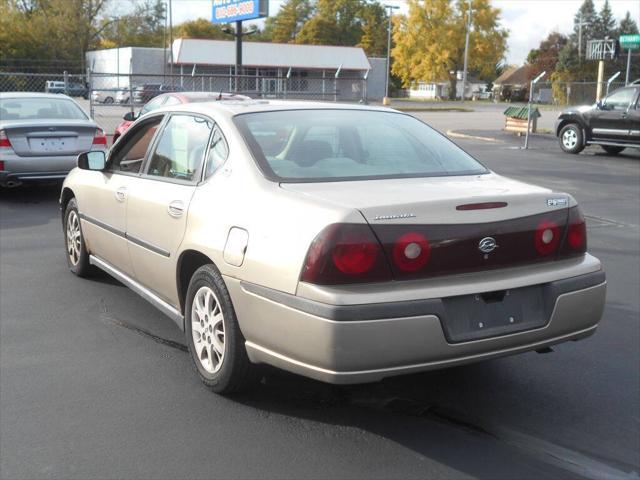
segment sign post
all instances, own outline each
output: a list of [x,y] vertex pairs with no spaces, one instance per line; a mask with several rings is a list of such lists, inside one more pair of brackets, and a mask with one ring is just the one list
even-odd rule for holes
[[235,90],[238,91],[239,76],[242,74],[242,41],[243,35],[242,24],[244,20],[252,20],[268,16],[269,0],[213,0],[212,15],[212,23],[219,24],[236,23],[236,29],[235,35],[236,43],[236,64],[235,68],[236,84]]
[[625,47],[628,51],[626,72],[625,85],[629,84],[630,69],[631,63],[631,49],[640,49],[640,34],[635,34],[633,35],[622,35],[619,40],[621,49]]
[[533,80],[532,79],[530,86],[528,108],[527,123],[527,127],[525,141],[524,149],[528,149],[529,137],[530,132],[531,128],[531,116],[532,100],[534,87],[538,82],[540,80],[546,75],[546,71],[544,71]]

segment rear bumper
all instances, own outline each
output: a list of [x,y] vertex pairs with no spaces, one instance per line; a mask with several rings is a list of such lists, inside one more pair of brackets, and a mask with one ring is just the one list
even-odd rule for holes
[[0,172],[0,184],[5,184],[9,182],[17,182],[40,181],[64,179],[70,170],[76,167],[77,163],[77,154],[45,157],[45,156],[22,157],[15,154],[5,155],[3,154],[0,158],[3,162],[4,166],[4,170]]
[[41,182],[61,180],[67,177],[68,171],[35,172],[8,172],[2,171],[0,174],[0,186],[5,186],[7,185],[43,181]]
[[604,272],[599,271],[546,283],[544,292],[550,304],[548,317],[537,328],[475,340],[452,342],[443,328],[447,313],[441,298],[361,305],[330,305],[267,289],[225,277],[236,309],[250,359],[256,363],[266,363],[296,373],[330,383],[345,384],[377,381],[385,377],[453,366],[538,349],[564,341],[581,339],[593,334],[601,317],[605,302],[606,284]]

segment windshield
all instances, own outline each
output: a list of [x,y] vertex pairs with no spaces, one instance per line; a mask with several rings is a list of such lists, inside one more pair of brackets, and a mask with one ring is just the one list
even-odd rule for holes
[[60,98],[0,98],[0,120],[27,120],[50,119],[85,120],[88,118],[81,108],[71,100]]
[[399,113],[357,110],[314,110],[263,112],[237,115],[234,119],[265,175],[275,181],[302,182],[463,175],[487,173],[487,169],[443,136],[413,117]]

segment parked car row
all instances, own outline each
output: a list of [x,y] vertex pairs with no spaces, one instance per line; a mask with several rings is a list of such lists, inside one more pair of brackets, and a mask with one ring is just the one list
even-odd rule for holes
[[89,90],[87,85],[79,82],[50,81],[46,81],[45,86],[45,93],[58,94],[64,94],[73,97],[81,97],[87,99]]

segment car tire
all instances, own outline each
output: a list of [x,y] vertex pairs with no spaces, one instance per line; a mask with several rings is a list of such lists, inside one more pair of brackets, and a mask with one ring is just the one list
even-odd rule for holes
[[187,292],[185,306],[185,332],[187,344],[194,367],[203,384],[215,393],[226,395],[245,389],[253,383],[255,367],[250,363],[245,346],[245,340],[240,330],[236,315],[228,291],[220,273],[214,265],[210,264],[201,267],[192,276]]
[[582,130],[578,124],[568,124],[561,129],[559,136],[560,147],[564,152],[572,154],[579,154],[584,148],[584,138]]
[[67,262],[71,272],[80,277],[87,277],[91,272],[91,266],[89,260],[89,256],[81,229],[80,217],[78,212],[77,203],[75,198],[71,198],[66,207],[64,217],[64,221],[63,225],[64,229]]
[[114,103],[114,99],[113,98],[109,96],[110,97],[106,97],[104,101],[105,104],[112,104]]
[[602,149],[608,154],[612,155],[616,155],[622,152],[625,148],[625,147],[606,145],[601,145]]

